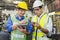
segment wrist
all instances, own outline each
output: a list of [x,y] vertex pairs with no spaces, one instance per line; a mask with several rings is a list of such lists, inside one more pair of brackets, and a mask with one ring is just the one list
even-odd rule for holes
[[41,29],[40,25],[38,28],[39,29]]
[[43,29],[42,28],[39,24],[39,29]]

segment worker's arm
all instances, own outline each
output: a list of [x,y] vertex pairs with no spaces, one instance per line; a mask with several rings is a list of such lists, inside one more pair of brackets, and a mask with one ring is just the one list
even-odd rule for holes
[[35,27],[38,29],[40,29],[42,32],[46,33],[50,32],[48,30],[43,28],[37,23],[35,23],[34,26]]
[[12,31],[12,22],[10,18],[9,16],[7,22],[6,27],[9,33],[10,32]]
[[28,34],[32,33],[32,26],[30,21],[29,20],[27,27],[26,34]]
[[52,18],[50,16],[48,22],[48,27],[44,26],[46,27],[43,28],[48,30],[48,33],[51,33],[52,31],[52,26],[53,28],[52,22]]
[[21,32],[25,34],[29,34],[29,31],[28,33],[25,26],[24,30],[20,25],[19,27],[16,28]]
[[10,32],[16,28],[16,25],[13,25],[12,21],[10,17],[9,16],[7,22],[6,27],[8,31],[9,32]]
[[40,30],[46,34],[49,33],[48,29],[41,28]]
[[43,32],[47,34],[48,33],[52,31],[52,19],[50,17],[47,25],[48,25],[48,27],[44,26],[44,28],[41,28],[39,24],[36,24],[39,29]]
[[25,33],[25,34],[29,34],[32,33],[32,27],[30,22],[28,22],[27,27],[26,26],[24,30],[22,27],[18,28],[19,31]]

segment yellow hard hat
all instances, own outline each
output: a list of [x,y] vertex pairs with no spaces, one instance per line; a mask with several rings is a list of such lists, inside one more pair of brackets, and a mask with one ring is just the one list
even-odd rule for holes
[[22,8],[23,9],[28,10],[28,8],[27,3],[23,1],[24,2],[19,2],[16,7],[18,8]]

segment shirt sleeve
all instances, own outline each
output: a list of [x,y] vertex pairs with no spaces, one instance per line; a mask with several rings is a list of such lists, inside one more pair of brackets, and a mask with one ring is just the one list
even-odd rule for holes
[[10,32],[12,31],[12,21],[10,17],[9,16],[7,22],[6,27],[9,33]]
[[46,28],[48,29],[49,33],[52,32],[52,25],[53,27],[52,23],[52,19],[53,18],[49,17],[48,22],[48,24]]
[[32,33],[32,27],[30,21],[28,23],[28,32]]

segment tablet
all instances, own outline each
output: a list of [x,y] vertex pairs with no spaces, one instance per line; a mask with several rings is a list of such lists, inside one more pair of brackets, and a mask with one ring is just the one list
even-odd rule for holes
[[21,28],[19,27],[21,26],[24,30],[26,26],[27,28],[27,24],[22,24],[17,27]]

